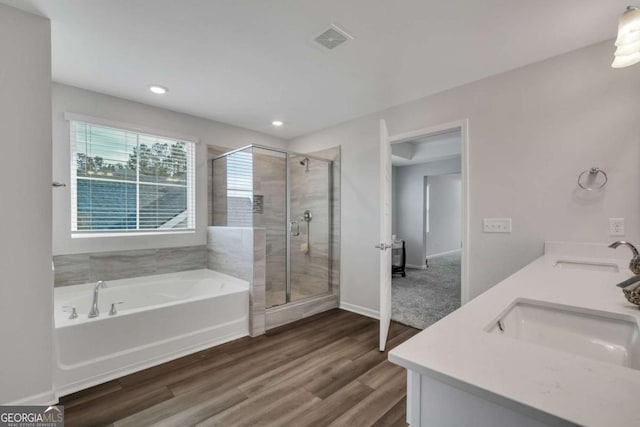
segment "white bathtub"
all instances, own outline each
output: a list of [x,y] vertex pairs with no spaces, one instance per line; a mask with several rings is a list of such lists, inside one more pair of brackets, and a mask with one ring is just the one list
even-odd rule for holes
[[[89,319],[88,314],[91,307],[94,283],[54,288],[55,331],[54,336],[56,364],[54,372],[54,385],[58,396],[62,396],[121,376],[244,336],[248,335],[249,295],[249,282],[210,270],[195,270],[106,282],[108,287],[100,290],[99,301],[100,317]],[[63,306],[76,306],[79,318],[69,320],[69,312],[63,312]],[[109,316],[111,302],[125,301],[117,306],[118,314]]]

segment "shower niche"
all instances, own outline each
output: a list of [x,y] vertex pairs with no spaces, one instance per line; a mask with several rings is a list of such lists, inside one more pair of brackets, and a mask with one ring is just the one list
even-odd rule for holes
[[[296,153],[254,145],[220,155],[211,161],[211,212],[209,236],[210,259],[214,257],[211,268],[246,279],[251,269],[253,322],[259,324],[260,310],[265,311],[265,328],[274,327],[337,306],[339,289],[338,277],[339,259],[338,255],[339,153],[339,148],[330,149],[313,155]],[[241,236],[242,232],[233,234],[238,229],[252,236],[253,253],[248,250],[238,252],[238,248],[229,247],[229,253],[222,247],[227,235]],[[239,236],[235,246],[244,244]]]

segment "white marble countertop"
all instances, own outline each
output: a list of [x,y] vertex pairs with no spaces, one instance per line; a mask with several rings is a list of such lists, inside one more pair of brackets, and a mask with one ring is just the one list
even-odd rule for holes
[[[626,301],[620,288],[614,285],[633,275],[627,267],[632,254],[627,248],[621,247],[614,251],[605,245],[546,242],[544,255],[451,314],[389,352],[389,360],[410,370],[429,376],[513,409],[529,412],[539,418],[560,419],[581,425],[596,426],[640,426],[640,371],[594,360],[514,339],[488,333],[484,330],[518,297],[635,316],[640,323],[640,310]],[[575,260],[614,263],[618,265],[619,273],[554,267],[557,260]]]

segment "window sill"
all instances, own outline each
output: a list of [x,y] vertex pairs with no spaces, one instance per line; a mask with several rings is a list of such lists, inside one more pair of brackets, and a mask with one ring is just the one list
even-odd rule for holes
[[122,237],[156,236],[177,235],[191,234],[195,234],[196,230],[194,229],[188,229],[190,230],[170,231],[150,231],[146,232],[142,231],[132,232],[98,232],[76,233],[72,233],[71,236],[72,239],[81,238],[99,238]]

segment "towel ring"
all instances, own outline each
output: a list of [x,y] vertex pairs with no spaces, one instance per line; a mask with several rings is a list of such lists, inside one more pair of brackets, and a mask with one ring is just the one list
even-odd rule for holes
[[[608,178],[606,172],[601,169],[597,167],[593,167],[588,170],[583,171],[578,178],[578,184],[581,189],[588,191],[592,191],[601,189],[607,184]],[[597,175],[602,174],[605,180],[598,186],[593,186],[588,183],[584,184],[583,185],[582,180],[586,173],[590,177],[592,182],[595,181]]]

